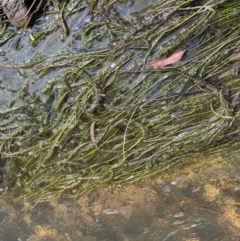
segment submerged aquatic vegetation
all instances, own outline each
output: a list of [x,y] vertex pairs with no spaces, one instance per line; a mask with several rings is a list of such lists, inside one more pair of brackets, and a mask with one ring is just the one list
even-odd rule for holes
[[[63,195],[76,196],[107,184],[128,184],[145,177],[167,172],[175,171],[191,162],[191,158],[211,148],[218,148],[239,141],[239,129],[238,125],[240,88],[238,79],[239,59],[233,57],[238,55],[240,41],[238,19],[240,11],[240,4],[237,0],[221,1],[212,5],[201,5],[204,1],[189,0],[175,1],[164,0],[159,4],[142,1],[73,1],[54,1],[54,8],[49,4],[44,15],[38,17],[30,33],[26,30],[17,31],[9,26],[1,30],[1,50],[0,55],[1,88],[9,99],[0,100],[0,118],[1,158],[5,163],[5,187],[19,187],[23,189],[27,198],[37,201],[49,200]],[[185,56],[175,65],[157,69],[147,68],[149,63],[172,55],[182,49],[187,49]]]

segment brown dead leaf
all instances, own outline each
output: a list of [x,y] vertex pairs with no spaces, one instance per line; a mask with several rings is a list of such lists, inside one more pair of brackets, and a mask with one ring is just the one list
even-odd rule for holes
[[168,65],[173,64],[180,60],[184,54],[186,50],[181,50],[183,51],[180,51],[174,54],[167,58],[165,58],[161,60],[154,62],[150,64],[150,67],[154,68],[167,66]]
[[227,70],[227,71],[218,76],[218,80],[220,80],[224,78],[225,77],[232,75],[232,70]]
[[240,58],[240,53],[238,53],[233,55],[229,58],[228,62],[235,61],[235,60],[239,60]]
[[95,126],[95,122],[92,122],[90,128],[90,135],[92,143],[93,143],[96,148],[96,149],[100,150],[95,140],[94,130]]

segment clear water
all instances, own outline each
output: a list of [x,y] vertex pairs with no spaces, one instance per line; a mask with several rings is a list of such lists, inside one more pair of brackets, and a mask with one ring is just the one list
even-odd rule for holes
[[[74,241],[82,240],[87,241],[120,240],[129,241],[134,240],[143,241],[147,240],[158,241],[220,241],[240,240],[240,181],[238,164],[228,169],[224,166],[218,166],[216,160],[209,158],[199,162],[200,166],[194,167],[176,175],[172,175],[164,180],[158,179],[153,182],[143,182],[127,187],[114,186],[96,191],[88,196],[84,196],[76,199],[61,198],[53,201],[36,204],[27,202],[20,198],[17,191],[0,199],[0,241],[32,241],[53,240]],[[62,33],[58,32],[52,33],[52,37],[43,41],[39,46],[39,52],[29,44],[29,32],[21,33],[21,47],[19,51],[14,50],[14,39],[6,44],[7,49],[6,53],[7,57],[2,57],[1,61],[13,60],[18,61],[23,60],[27,61],[40,53],[44,54],[57,54],[59,44],[70,51],[77,49],[82,40],[77,39],[69,45],[68,38],[63,42],[57,37]],[[1,84],[15,90],[26,83],[24,76],[19,71],[0,68],[2,80]],[[142,10],[153,4],[161,2],[152,0],[129,3],[129,9],[123,9],[119,12],[127,19],[130,13]],[[85,10],[80,20],[73,16],[69,24],[73,34],[92,18]],[[7,88],[0,92],[1,97],[0,105],[11,98]],[[41,83],[49,81],[47,78],[32,83],[32,90],[41,89]],[[35,69],[30,69],[25,73],[29,76],[34,75]],[[237,154],[235,161],[239,163]],[[228,157],[225,157],[224,161],[228,161]],[[54,78],[57,73],[52,73]],[[201,167],[205,166],[203,171]]]
[[[85,240],[92,241],[119,240],[130,241],[134,240],[171,241],[222,241],[239,240],[240,234],[240,188],[239,167],[224,168],[216,163],[220,159],[206,159],[201,162],[206,166],[203,171],[201,165],[194,165],[180,174],[170,176],[164,180],[158,179],[153,182],[143,182],[123,188],[114,186],[99,190],[89,195],[74,199],[62,198],[48,202],[36,204],[25,202],[21,198],[5,196],[0,201],[0,241],[15,241],[65,240],[72,241]],[[16,191],[13,196],[19,196]]]

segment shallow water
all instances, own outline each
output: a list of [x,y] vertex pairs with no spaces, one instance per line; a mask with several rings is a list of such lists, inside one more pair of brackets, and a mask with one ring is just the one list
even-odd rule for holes
[[124,188],[120,186],[114,186],[96,191],[89,195],[75,199],[63,198],[53,201],[36,204],[26,202],[19,198],[6,196],[0,200],[0,241],[21,241],[60,240],[76,241],[81,240],[95,241],[112,240],[120,240],[129,241],[133,240],[174,241],[222,241],[239,240],[240,236],[240,187],[239,168],[234,167],[228,168],[218,164],[220,158],[204,159],[202,163],[207,167],[203,169],[202,165],[196,164],[180,173],[150,182],[141,182]]
[[[198,160],[199,166],[194,166],[180,173],[162,179],[158,179],[153,182],[142,182],[126,187],[113,185],[105,189],[97,190],[89,195],[74,199],[62,198],[53,201],[36,204],[25,201],[18,197],[21,192],[17,190],[13,193],[9,193],[0,200],[0,241],[11,241],[70,240],[125,240],[129,240],[200,241],[239,240],[240,234],[240,218],[239,214],[240,188],[239,170],[236,164],[228,169],[223,165],[218,166],[218,162],[212,158]],[[38,46],[39,52],[31,43],[29,37],[30,31],[19,31],[20,40],[16,37],[2,46],[6,48],[6,56],[2,57],[3,66],[8,61],[28,61],[39,55],[49,55],[51,60],[51,55],[57,55],[61,50],[68,51],[78,51],[84,40],[79,37],[83,26],[87,26],[92,17],[88,8],[82,10],[81,19],[77,14],[68,19],[68,23],[70,30],[70,35],[65,38],[61,38],[62,33],[61,29],[50,34],[48,38],[42,40]],[[37,68],[42,68],[41,63],[35,68],[17,69],[11,70],[4,67],[0,67],[2,83],[0,106],[15,96],[14,91],[29,85],[30,94],[41,90],[45,84],[49,83],[62,74],[60,68],[51,70],[46,77],[36,78]],[[131,20],[130,15],[142,10],[147,11],[149,6],[163,1],[140,1],[144,5],[140,7],[139,2],[134,1],[124,8],[116,4],[119,14],[129,21]],[[44,22],[33,26],[33,32],[44,26]],[[232,156],[233,162],[238,162],[238,155]],[[101,44],[107,44],[107,42],[95,41],[94,45]],[[56,17],[52,16],[51,21]],[[229,161],[227,156],[225,161]]]

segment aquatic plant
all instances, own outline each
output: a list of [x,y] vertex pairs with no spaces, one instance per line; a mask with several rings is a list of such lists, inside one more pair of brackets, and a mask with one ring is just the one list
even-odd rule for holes
[[[221,150],[228,145],[235,145],[239,140],[239,61],[240,28],[238,23],[240,4],[238,0],[207,1],[189,0],[163,0],[159,6],[150,1],[121,1],[73,0],[69,1],[54,1],[54,9],[50,3],[42,15],[38,16],[32,29],[17,29],[3,23],[1,31],[0,71],[1,75],[0,120],[1,158],[5,162],[4,183],[5,190],[15,187],[23,188],[25,197],[38,202],[58,197],[62,195],[75,196],[89,192],[104,185],[115,184],[125,185],[147,177],[176,171],[191,163],[193,158],[208,150]],[[170,66],[151,68],[150,63],[170,56],[177,52],[186,49],[186,53],[180,61]]]

